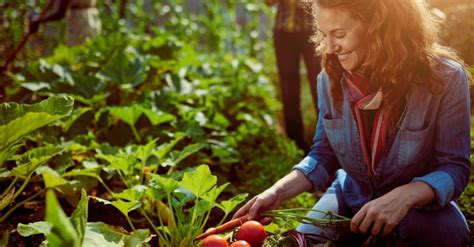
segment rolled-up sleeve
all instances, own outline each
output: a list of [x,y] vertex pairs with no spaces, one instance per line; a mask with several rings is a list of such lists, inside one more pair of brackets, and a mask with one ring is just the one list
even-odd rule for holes
[[436,126],[433,162],[434,168],[431,172],[423,176],[414,178],[411,182],[420,181],[425,182],[434,190],[436,197],[435,201],[431,204],[424,207],[425,209],[432,210],[438,209],[445,206],[451,201],[457,199],[464,190],[468,183],[471,169],[470,156],[470,100],[467,76],[463,68],[456,64],[456,67],[448,78],[448,82],[444,84],[445,88],[442,95]]
[[333,150],[326,135],[323,123],[323,117],[326,111],[324,103],[329,95],[327,95],[329,82],[327,77],[323,72],[318,75],[317,81],[318,103],[319,112],[317,125],[311,150],[303,160],[293,167],[293,170],[298,170],[307,176],[313,184],[313,188],[312,191],[320,190],[324,189],[333,177],[336,171],[340,166]]

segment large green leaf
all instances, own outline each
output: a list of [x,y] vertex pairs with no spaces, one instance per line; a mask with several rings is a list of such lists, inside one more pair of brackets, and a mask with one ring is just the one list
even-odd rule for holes
[[6,158],[6,154],[10,146],[18,141],[21,137],[30,132],[57,120],[71,113],[74,101],[72,97],[51,97],[36,104],[31,105],[12,103],[6,103],[0,104],[0,166]]
[[211,174],[209,167],[206,165],[200,165],[193,171],[184,173],[182,181],[179,182],[179,185],[190,191],[192,193],[197,197],[201,197],[215,186],[217,181],[217,177]]
[[101,222],[94,222],[92,223],[87,223],[86,232],[83,244],[83,246],[112,247],[122,246],[127,247],[145,246],[145,243],[147,243],[151,240],[152,236],[148,229],[142,229],[132,232],[132,234],[129,234],[120,228],[111,226]]
[[[91,246],[104,247],[118,247],[116,246],[132,247],[143,246],[150,241],[153,236],[150,233],[148,229],[143,229],[137,230],[129,234],[121,228],[108,225],[102,222],[88,222],[85,226],[84,235],[84,239],[81,246],[87,247]],[[21,223],[18,224],[17,229],[18,232],[21,236],[26,237],[37,234],[47,235],[51,232],[52,226],[42,220],[38,222],[30,223],[26,225]]]

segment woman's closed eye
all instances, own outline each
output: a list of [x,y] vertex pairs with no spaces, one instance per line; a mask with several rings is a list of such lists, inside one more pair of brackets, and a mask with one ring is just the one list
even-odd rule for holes
[[337,38],[342,38],[346,36],[346,32],[336,32],[335,34],[334,32],[334,37]]

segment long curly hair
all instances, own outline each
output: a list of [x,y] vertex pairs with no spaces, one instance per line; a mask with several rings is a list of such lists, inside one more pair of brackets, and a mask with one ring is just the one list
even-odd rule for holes
[[[412,83],[423,85],[434,94],[441,93],[442,85],[440,70],[436,68],[440,57],[449,58],[463,64],[460,58],[450,49],[439,44],[439,21],[431,12],[425,1],[421,0],[314,0],[313,14],[317,8],[337,8],[344,11],[348,11],[353,17],[363,22],[366,27],[365,49],[367,53],[365,60],[360,68],[374,88],[382,88],[384,99],[383,107],[390,112],[395,111],[407,93],[409,88]],[[322,33],[317,30],[311,41],[318,45],[316,49],[322,58],[322,65],[331,80],[331,96],[337,106],[342,99],[342,90],[340,82],[344,71],[336,55],[326,53],[326,45]],[[315,16],[316,25],[317,27],[317,16]]]

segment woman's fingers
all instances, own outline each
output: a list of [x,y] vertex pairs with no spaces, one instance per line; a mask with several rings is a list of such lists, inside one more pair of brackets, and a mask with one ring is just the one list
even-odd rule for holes
[[259,212],[262,207],[264,203],[264,199],[261,198],[263,197],[258,197],[260,198],[257,198],[251,207],[248,214],[249,219],[253,219],[257,217]]
[[256,199],[256,197],[255,197],[250,200],[234,214],[232,218],[233,219],[240,217],[248,213],[249,210],[252,206]]
[[380,221],[375,221],[373,224],[372,228],[370,232],[371,235],[374,236],[379,235],[383,229],[384,227],[384,222]]
[[366,211],[365,206],[360,210],[356,214],[352,219],[350,223],[350,227],[351,231],[355,233],[359,233],[360,232],[359,227],[366,214]]
[[369,233],[369,229],[370,229],[374,222],[373,215],[366,213],[364,218],[360,224],[358,229],[361,233],[365,234]]

